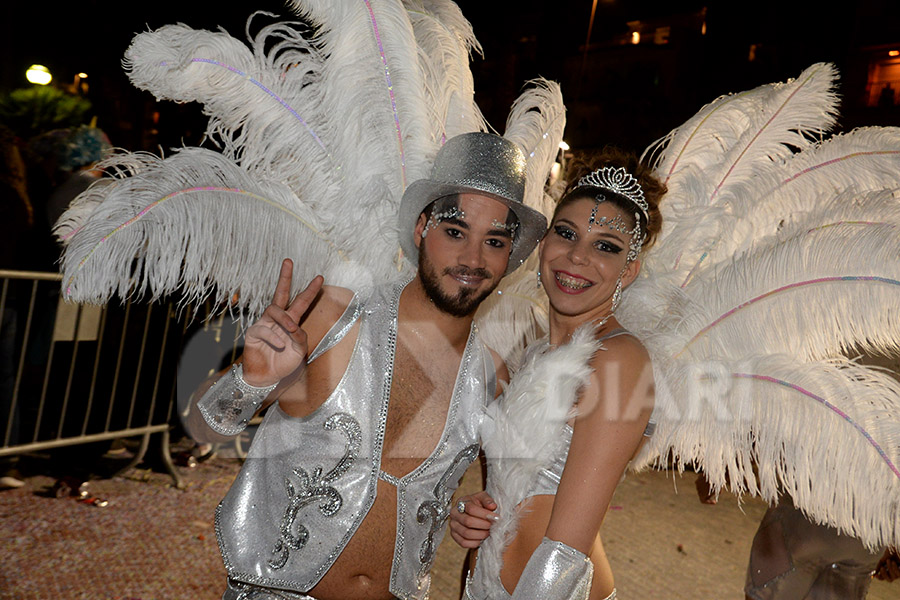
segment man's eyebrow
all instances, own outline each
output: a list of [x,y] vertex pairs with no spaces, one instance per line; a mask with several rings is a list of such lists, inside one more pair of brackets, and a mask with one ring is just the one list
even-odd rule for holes
[[511,239],[512,235],[508,228],[504,226],[495,226],[488,232],[488,236],[489,235],[499,236]]
[[449,217],[441,220],[442,223],[448,223],[453,225],[462,229],[470,229],[469,225],[464,221],[456,217]]

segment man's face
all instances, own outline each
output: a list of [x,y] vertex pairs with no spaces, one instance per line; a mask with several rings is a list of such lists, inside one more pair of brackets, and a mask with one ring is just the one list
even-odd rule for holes
[[506,224],[509,209],[501,202],[489,197],[475,194],[460,194],[454,208],[437,208],[430,220],[421,215],[415,229],[415,238],[419,251],[419,276],[428,295],[440,310],[459,317],[472,315],[482,301],[495,289],[507,269],[512,240]]

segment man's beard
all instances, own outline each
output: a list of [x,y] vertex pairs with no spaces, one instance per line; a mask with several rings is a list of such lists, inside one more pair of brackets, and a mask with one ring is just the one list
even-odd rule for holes
[[439,274],[436,268],[427,256],[424,243],[419,250],[419,267],[418,272],[426,293],[435,306],[443,312],[458,317],[466,317],[471,315],[475,312],[482,301],[490,295],[499,283],[499,280],[494,282],[490,287],[484,290],[464,287],[460,288],[457,294],[450,296],[440,288],[440,280],[443,275],[460,276],[474,276],[483,278],[487,280],[493,280],[493,275],[487,270],[482,268],[470,269],[458,266],[445,268],[443,274]]

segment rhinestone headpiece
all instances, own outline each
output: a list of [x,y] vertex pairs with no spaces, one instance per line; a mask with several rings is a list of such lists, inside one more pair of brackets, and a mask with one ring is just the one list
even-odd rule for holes
[[601,188],[608,190],[622,196],[630,201],[641,210],[645,220],[649,220],[649,206],[645,198],[644,193],[636,178],[626,171],[624,167],[615,167],[607,166],[596,170],[578,180],[576,187],[589,186]]

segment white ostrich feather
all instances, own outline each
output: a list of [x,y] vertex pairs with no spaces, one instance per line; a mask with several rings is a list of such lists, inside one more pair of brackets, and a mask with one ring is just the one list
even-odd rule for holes
[[860,539],[873,549],[900,543],[900,438],[900,385],[892,376],[843,358],[806,362],[787,355],[749,355],[733,360],[658,360],[655,364],[659,426],[632,465],[636,470],[652,464],[664,467],[670,458],[679,470],[691,463],[703,469],[715,490],[727,488],[738,494],[751,493],[773,503],[780,492],[788,493],[811,520],[828,524]]
[[[103,303],[115,295],[125,298],[134,296],[155,299],[178,292],[187,304],[211,298],[227,307],[235,294],[239,294],[239,305],[248,309],[250,316],[257,316],[269,304],[282,258],[292,258],[295,263],[295,292],[320,272],[333,283],[363,287],[369,271],[348,257],[317,227],[317,214],[296,199],[291,190],[279,182],[262,180],[250,176],[218,153],[198,148],[186,149],[164,160],[146,154],[136,175],[91,189],[83,202],[95,202],[93,195],[104,192],[104,197],[69,240],[63,256],[64,292],[69,299],[82,302]],[[62,223],[75,220],[68,212]],[[79,211],[80,202],[72,210]]]
[[900,354],[900,220],[899,134],[892,128],[866,128],[823,141],[814,141],[834,122],[835,98],[830,86],[836,76],[831,65],[813,65],[795,81],[718,99],[648,152],[658,152],[657,171],[670,190],[662,206],[665,231],[660,243],[645,255],[641,277],[627,290],[617,317],[643,341],[654,363],[657,430],[632,467],[694,464],[703,469],[716,488],[757,495],[769,501],[786,492],[811,520],[832,525],[875,548],[900,541],[900,386],[893,377],[845,358],[858,352]]
[[564,442],[563,429],[567,420],[575,416],[573,408],[581,388],[586,385],[592,372],[589,360],[602,345],[595,339],[593,323],[588,323],[577,330],[568,343],[552,350],[545,339],[528,347],[523,364],[505,390],[502,399],[489,407],[488,420],[492,422],[492,427],[483,440],[483,447],[490,461],[488,491],[498,505],[498,521],[491,527],[491,534],[479,549],[479,563],[484,563],[488,581],[496,581],[502,565],[502,552],[514,536],[518,522],[516,507],[527,496],[540,470],[547,467]]
[[[373,280],[386,281],[398,276],[396,213],[406,182],[426,176],[441,141],[439,134],[472,125],[483,129],[483,120],[472,98],[471,74],[466,71],[470,48],[478,46],[467,23],[453,3],[428,1],[429,13],[416,14],[420,29],[416,37],[405,6],[378,0],[360,3],[298,3],[309,24],[277,23],[263,27],[248,46],[223,32],[196,31],[178,24],[136,36],[125,61],[133,82],[161,99],[201,102],[210,121],[207,134],[222,148],[219,157],[207,150],[187,149],[164,161],[139,154],[121,154],[104,165],[115,176],[86,192],[62,218],[57,232],[68,240],[65,267],[72,299],[101,301],[117,294],[146,293],[153,297],[179,290],[191,302],[213,293],[220,301],[240,287],[243,301],[258,309],[268,282],[262,271],[276,268],[283,256],[295,257],[298,281],[318,272],[332,273],[327,282],[359,289]],[[224,228],[270,231],[277,212],[291,217],[277,228],[286,232],[280,245],[267,240],[267,251],[229,255],[236,241],[192,220],[215,218],[212,201],[236,192],[189,190],[195,188],[231,188],[243,190],[243,203],[220,202],[217,210],[245,207],[218,217]],[[201,273],[186,263],[183,276],[176,272],[178,258],[146,258],[140,239],[154,247],[160,239],[181,249],[179,256],[207,266],[221,260],[222,266]],[[434,75],[440,65],[453,66],[458,77],[437,82]],[[445,107],[447,123],[433,123],[434,105]],[[263,210],[259,218],[243,214],[262,202],[275,211]],[[119,265],[104,276],[98,272],[107,258]],[[425,68],[431,68],[433,86],[426,86]],[[136,259],[137,273],[124,267]],[[152,218],[139,213],[152,206]],[[410,268],[400,262],[399,272]]]
[[182,102],[197,101],[204,105],[204,113],[211,116],[206,134],[223,147],[223,152],[248,171],[267,178],[278,177],[297,193],[308,191],[311,198],[323,198],[336,182],[340,156],[324,142],[329,139],[334,120],[323,111],[320,82],[322,76],[323,60],[314,46],[289,24],[279,23],[263,28],[255,39],[250,40],[252,48],[224,33],[195,30],[182,25],[172,25],[136,36],[126,53],[124,63],[132,83],[153,93],[157,98]]
[[[742,218],[729,235],[724,235],[707,248],[706,264],[714,264],[750,247],[765,238],[801,228],[823,227],[840,219],[875,222],[886,222],[877,213],[896,213],[897,202],[889,197],[882,202],[875,202],[872,195],[860,200],[867,191],[900,190],[900,129],[870,127],[835,136],[794,155],[788,160],[759,173],[756,179],[756,187],[744,190],[745,203],[752,203],[751,218]],[[823,213],[823,207],[833,205],[827,211]],[[839,205],[845,206],[844,210],[836,210]]]
[[527,179],[524,203],[540,211],[544,206],[545,187],[551,167],[557,156],[565,127],[565,108],[560,88],[557,83],[544,79],[536,79],[529,82],[528,86],[514,103],[507,121],[504,137],[519,144],[526,156],[527,166]]
[[[759,186],[759,199],[754,212],[762,213],[756,222],[775,224],[794,220],[791,216],[796,213],[806,213],[818,210],[823,200],[843,195],[848,191],[859,193],[888,189],[900,189],[900,128],[888,127],[866,127],[835,136],[794,156],[782,166],[766,174],[766,181]],[[760,232],[767,235],[772,230]]]
[[419,48],[419,63],[423,73],[433,129],[432,139],[441,144],[447,139],[462,133],[487,130],[487,125],[474,100],[474,83],[469,64],[472,52],[481,52],[481,47],[474,35],[471,26],[454,3],[446,2],[436,2],[428,1],[417,7],[415,2],[407,2],[408,13]]
[[424,81],[419,67],[416,41],[405,7],[395,0],[365,0],[361,2],[293,2],[301,14],[306,15],[317,29],[316,42],[325,56],[322,100],[333,118],[340,121],[336,127],[334,144],[342,169],[361,183],[357,192],[363,192],[374,180],[387,182],[389,195],[398,203],[406,184],[428,175],[436,148],[435,141],[431,140]]
[[809,67],[794,81],[763,86],[746,93],[719,99],[662,141],[672,147],[647,152],[658,152],[657,171],[669,187],[668,200],[661,206],[664,226],[658,240],[654,258],[663,262],[650,267],[656,272],[666,269],[671,280],[684,282],[698,270],[711,263],[705,259],[723,237],[731,240],[736,248],[751,229],[748,222],[760,175],[771,171],[774,164],[783,163],[796,150],[806,148],[833,125],[837,100],[832,88],[836,74],[832,65],[822,63]]
[[856,347],[876,353],[900,352],[900,266],[900,221],[886,224],[862,227],[852,222],[837,223],[831,226],[806,230],[772,244],[759,247],[733,258],[731,262],[700,274],[693,281],[688,294],[694,301],[682,317],[679,333],[684,335],[683,353],[701,361],[710,358],[782,353],[813,360],[837,355]]

